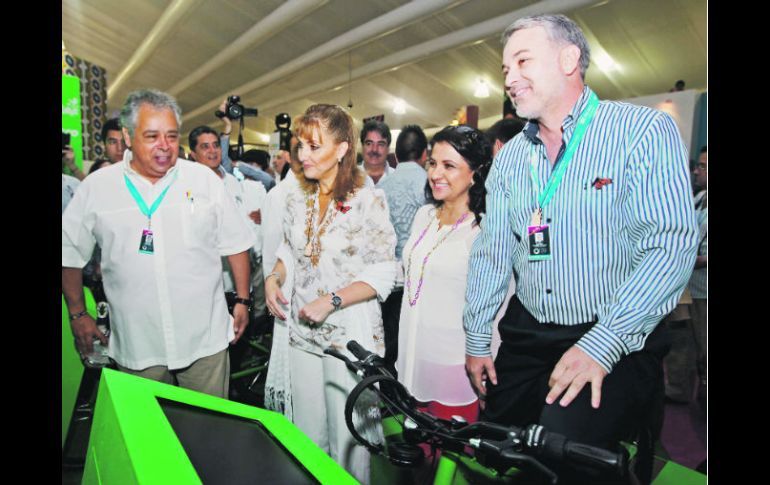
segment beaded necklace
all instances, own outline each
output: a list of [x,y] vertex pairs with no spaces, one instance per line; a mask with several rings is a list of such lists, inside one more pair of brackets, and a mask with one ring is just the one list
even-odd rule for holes
[[314,218],[315,213],[314,208],[320,192],[320,188],[311,196],[306,197],[306,227],[305,234],[307,239],[307,243],[304,250],[304,256],[309,257],[312,266],[317,266],[320,258],[321,248],[320,240],[327,228],[331,223],[338,211],[332,207],[328,207],[321,222],[317,230],[313,232]]
[[[466,212],[453,224],[451,228],[431,249],[423,258],[420,274],[414,298],[412,298],[411,291],[411,269],[414,250],[419,244],[427,233],[433,222],[432,218],[413,245],[407,266],[406,279],[407,294],[410,306],[415,306],[420,294],[424,279],[424,274],[426,265],[430,256],[438,246],[442,244],[455,229],[465,220],[470,212]],[[440,228],[440,220],[439,222],[439,230]]]

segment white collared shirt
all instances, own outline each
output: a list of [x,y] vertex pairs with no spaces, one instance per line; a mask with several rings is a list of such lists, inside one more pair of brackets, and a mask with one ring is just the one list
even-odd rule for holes
[[285,178],[279,182],[277,186],[267,194],[262,212],[262,253],[263,275],[266,276],[272,272],[277,260],[276,252],[283,239],[282,223],[284,218],[286,206],[286,198],[289,192],[295,190],[299,190],[299,183],[297,178],[293,171],[289,170]]
[[[123,162],[103,168],[83,181],[62,217],[62,267],[83,268],[97,243],[102,249],[102,269],[105,292],[111,308],[110,356],[124,366],[135,370],[162,364],[172,369],[184,368],[198,359],[225,349],[234,334],[223,291],[220,257],[244,252],[254,244],[254,236],[239,213],[232,198],[226,193],[224,184],[208,167],[181,159],[156,183],[152,184],[134,172],[126,156]],[[126,186],[124,175],[128,176],[149,207],[169,184],[169,189],[151,220],[155,251],[151,255],[138,252],[143,230],[148,229],[148,219],[141,212]]]

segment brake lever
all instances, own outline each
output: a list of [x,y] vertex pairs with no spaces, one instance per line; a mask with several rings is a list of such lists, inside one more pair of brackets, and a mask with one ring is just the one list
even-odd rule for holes
[[354,363],[343,354],[331,346],[323,350],[324,354],[330,355],[343,361],[348,369],[356,374],[360,377],[364,377],[365,373],[360,364],[361,363],[356,362]]
[[516,464],[517,468],[521,464],[528,464],[538,469],[542,473],[549,478],[552,485],[556,485],[558,482],[558,476],[551,470],[535,458],[531,456],[513,451],[512,449],[506,449],[501,452],[500,456],[511,462]]

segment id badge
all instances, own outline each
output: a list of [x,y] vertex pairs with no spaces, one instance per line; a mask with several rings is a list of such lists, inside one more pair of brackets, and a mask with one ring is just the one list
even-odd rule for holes
[[528,261],[536,261],[551,260],[550,235],[548,225],[533,225],[528,227],[529,252]]
[[144,229],[141,237],[139,249],[139,253],[146,254],[154,254],[154,249],[153,232],[149,229]]

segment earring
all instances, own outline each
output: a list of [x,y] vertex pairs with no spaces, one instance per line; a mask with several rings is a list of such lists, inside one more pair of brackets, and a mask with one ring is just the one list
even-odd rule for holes
[[342,158],[338,158],[338,164],[341,164],[342,162]]

